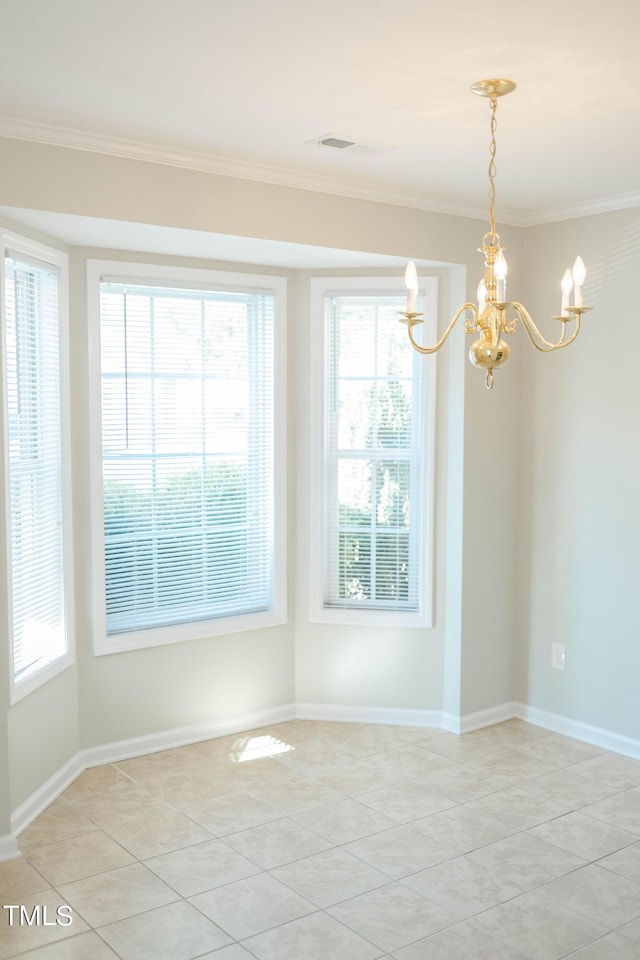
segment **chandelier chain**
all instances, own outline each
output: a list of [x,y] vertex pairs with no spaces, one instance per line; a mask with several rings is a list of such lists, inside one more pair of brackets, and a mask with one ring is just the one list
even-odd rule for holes
[[489,194],[489,217],[490,233],[493,239],[496,237],[496,229],[494,209],[496,194],[495,183],[496,169],[495,158],[496,154],[497,106],[497,97],[491,97],[491,126],[490,159],[488,171],[490,185]]

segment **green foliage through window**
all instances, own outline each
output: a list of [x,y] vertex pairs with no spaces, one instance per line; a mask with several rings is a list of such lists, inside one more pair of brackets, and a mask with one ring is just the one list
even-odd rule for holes
[[397,297],[334,296],[327,297],[326,308],[330,328],[327,382],[330,482],[327,519],[330,557],[327,605],[416,607],[417,524],[417,479],[419,455],[416,441],[421,414],[413,404],[420,391],[420,368],[415,365],[405,331],[396,321],[401,302]]
[[269,610],[272,602],[273,500],[273,297],[265,294],[211,292],[126,285],[115,282],[102,284],[101,315],[102,345],[103,488],[107,628],[110,633]]

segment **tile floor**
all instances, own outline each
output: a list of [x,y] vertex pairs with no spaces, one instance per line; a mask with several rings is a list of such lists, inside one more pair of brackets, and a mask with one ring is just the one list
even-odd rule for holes
[[[18,839],[24,859],[0,864],[0,903],[47,907],[47,926],[8,926],[8,910],[0,918],[0,960],[299,960],[640,960],[640,763],[514,720],[460,737],[429,729],[296,721],[87,770]],[[67,926],[54,923],[60,905],[70,905],[74,922]]]

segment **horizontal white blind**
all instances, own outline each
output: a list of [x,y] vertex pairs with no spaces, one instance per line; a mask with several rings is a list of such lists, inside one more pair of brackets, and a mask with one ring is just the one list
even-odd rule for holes
[[235,293],[105,282],[101,283],[102,420],[105,559],[107,627],[108,634],[271,610],[273,602],[273,393],[274,295],[244,292]]
[[398,310],[404,309],[404,299],[395,295],[344,294],[329,294],[325,299],[326,348],[325,353],[325,413],[326,437],[325,488],[325,606],[416,612],[419,606],[421,504],[420,449],[422,433],[421,365],[410,345],[405,329],[398,321]]
[[5,373],[8,443],[11,611],[14,681],[18,683],[63,656],[67,651],[64,603],[61,474],[60,338],[59,277],[57,268],[17,254],[5,258]]

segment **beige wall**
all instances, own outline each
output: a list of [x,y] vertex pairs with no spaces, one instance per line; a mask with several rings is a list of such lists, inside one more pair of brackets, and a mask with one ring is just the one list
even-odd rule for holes
[[[9,774],[14,808],[77,749],[207,721],[215,721],[297,701],[394,709],[443,710],[453,718],[510,700],[515,620],[515,569],[520,379],[518,355],[497,376],[493,393],[485,392],[482,375],[465,361],[466,339],[460,330],[440,358],[438,370],[435,614],[434,629],[396,630],[316,625],[309,623],[307,569],[309,538],[309,272],[285,271],[289,280],[289,492],[290,618],[286,626],[94,658],[91,646],[88,473],[87,360],[84,260],[95,255],[127,259],[127,252],[75,249],[71,251],[72,287],[71,293],[74,492],[78,652],[78,666],[11,709]],[[485,225],[479,221],[222,177],[9,140],[0,142],[4,176],[0,184],[0,204],[301,243],[440,261],[445,315],[466,298],[472,299],[483,267],[477,248]],[[510,279],[514,292],[522,287],[522,230],[507,228],[502,234],[509,251]],[[152,259],[183,263],[177,256]],[[41,742],[34,732],[49,727]]]
[[14,810],[30,796],[76,754],[80,745],[80,720],[78,706],[78,679],[76,667],[73,666],[56,676],[29,695],[15,703],[8,711],[10,810]]
[[[472,219],[425,212],[409,208],[191,171],[147,162],[110,157],[84,151],[0,138],[3,177],[0,186],[0,205],[191,229],[218,233],[437,260],[450,263],[460,263],[461,254],[472,263],[476,277],[481,260],[475,252],[486,226]],[[521,230],[509,227],[503,231],[516,270],[521,248]],[[475,293],[477,278],[469,291]]]
[[[517,697],[532,706],[636,739],[640,738],[639,696],[640,656],[637,601],[640,570],[640,450],[638,424],[640,384],[637,368],[637,343],[640,315],[636,290],[640,268],[640,210],[632,209],[529,229],[526,234],[527,300],[540,317],[558,312],[558,285],[562,271],[579,252],[589,268],[584,298],[595,310],[585,315],[579,340],[566,351],[550,356],[528,354],[524,366],[521,456],[522,493],[519,516],[520,533]],[[550,670],[551,642],[566,643],[566,671]]]
[[[0,688],[0,838],[10,834],[10,812],[13,808],[10,795],[9,766],[9,743],[8,724],[9,702],[9,645],[3,624],[0,630],[0,641],[2,645],[0,652],[0,676],[7,678]],[[5,592],[4,587],[0,585],[0,594],[4,600]]]

